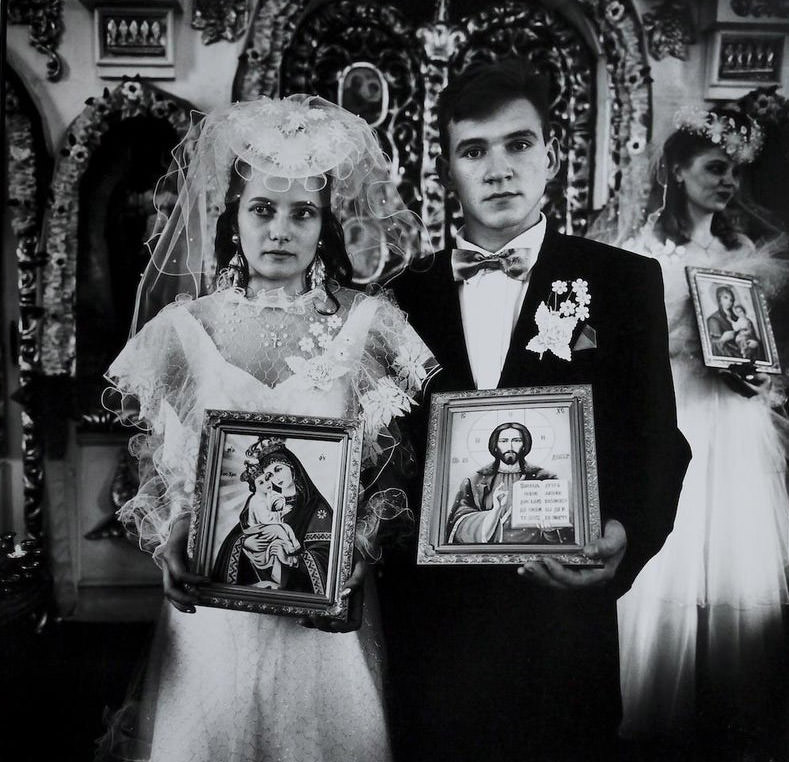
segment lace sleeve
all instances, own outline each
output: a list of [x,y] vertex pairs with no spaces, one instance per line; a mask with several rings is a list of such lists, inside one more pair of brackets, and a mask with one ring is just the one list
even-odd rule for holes
[[413,470],[415,462],[412,449],[399,424],[399,420],[418,404],[424,387],[438,368],[436,360],[407,321],[405,315],[387,293],[375,296],[376,307],[354,382],[364,424],[364,438],[362,483],[364,493],[357,523],[357,546],[371,559],[380,557],[380,544],[403,530],[403,525],[412,525],[413,519],[402,484]]
[[360,404],[365,430],[364,460],[367,465],[379,463],[391,455],[390,450],[398,444],[396,419],[408,413],[417,402],[424,386],[437,369],[437,363],[427,347],[406,320],[405,314],[398,308],[386,293],[369,298],[375,299],[375,309],[354,382],[355,391]]
[[194,473],[200,424],[194,414],[194,386],[184,348],[189,339],[183,310],[168,307],[130,340],[108,370],[106,377],[111,385],[104,393],[105,406],[114,412],[120,412],[123,421],[141,430],[130,439],[129,449],[139,462],[139,488],[137,494],[120,508],[117,515],[129,534],[135,537],[143,550],[154,553],[167,539],[175,519],[190,512],[194,485]]

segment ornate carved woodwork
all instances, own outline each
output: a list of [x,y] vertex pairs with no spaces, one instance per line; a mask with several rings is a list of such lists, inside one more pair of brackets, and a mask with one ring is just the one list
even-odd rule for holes
[[[414,61],[419,65],[407,111],[414,123],[392,136],[381,130],[385,145],[398,149],[394,159],[401,172],[401,189],[426,222],[432,247],[442,248],[446,232],[447,201],[434,169],[439,150],[435,108],[438,94],[453,74],[476,57],[494,58],[510,52],[521,53],[546,70],[552,80],[556,115],[554,127],[562,145],[562,178],[550,186],[545,207],[565,230],[583,234],[592,208],[593,172],[602,173],[607,196],[606,214],[616,215],[620,191],[636,194],[640,189],[651,120],[649,70],[639,17],[632,0],[579,0],[567,15],[553,4],[518,2],[491,3],[468,18],[451,22],[450,0],[438,0],[434,19],[415,30],[392,5],[327,1],[306,14],[307,0],[268,0],[259,5],[235,79],[234,98],[245,99],[306,89],[337,101],[337,81],[350,63],[370,63],[385,73],[386,62],[379,61],[383,51],[392,49],[394,37],[401,36],[391,60],[409,61],[401,70],[413,72]],[[605,132],[596,135],[595,113],[600,106],[606,109]],[[606,77],[604,91],[597,92],[594,72],[602,67]],[[595,156],[603,156],[605,161],[595,166]]]
[[686,60],[688,56],[688,46],[696,42],[696,34],[692,11],[688,0],[664,0],[654,10],[644,14],[643,23],[647,38],[648,48],[650,55],[659,60],[668,56],[672,56],[681,60]]
[[761,18],[766,17],[789,18],[789,0],[730,0],[730,7],[736,15],[743,17],[750,17]]
[[76,307],[80,212],[80,185],[91,159],[106,133],[121,122],[136,118],[162,120],[172,126],[180,140],[188,127],[192,105],[144,82],[137,80],[127,80],[112,91],[105,89],[100,96],[89,98],[83,111],[72,123],[65,134],[57,159],[51,186],[51,198],[43,234],[46,257],[43,276],[43,314],[41,344],[41,368],[44,375],[74,377],[76,370]]
[[8,22],[12,24],[28,24],[30,44],[38,51],[47,57],[47,79],[54,82],[61,78],[63,71],[63,61],[56,51],[64,28],[62,14],[62,0],[8,0]]
[[[384,151],[392,160],[392,178],[398,185],[405,202],[415,211],[419,211],[421,196],[419,181],[422,143],[421,121],[424,98],[420,66],[422,51],[413,28],[400,13],[386,6],[343,0],[322,6],[304,18],[293,34],[283,58],[280,90],[282,95],[298,92],[312,92],[336,103],[340,100],[343,75],[355,64],[364,63],[379,74],[388,94],[386,113],[376,120],[376,131]],[[355,274],[359,283],[384,277],[385,261],[354,260]]]
[[275,97],[279,94],[280,74],[284,52],[289,48],[296,25],[307,4],[307,0],[264,0],[260,5],[254,18],[244,51],[241,56],[233,85],[233,100],[252,100],[262,96]]
[[40,349],[39,342],[41,315],[38,297],[42,259],[38,249],[38,236],[43,210],[42,198],[49,171],[49,158],[46,154],[40,118],[18,77],[6,66],[5,123],[7,143],[8,212],[12,230],[17,239],[18,298],[20,315],[17,330],[16,358],[19,370],[19,389],[13,397],[21,407],[22,441],[23,512],[26,535],[37,543],[42,542],[42,502],[44,482],[43,447],[36,378],[40,368]]
[[235,41],[242,36],[247,27],[249,15],[248,0],[195,0],[192,17],[192,27],[202,32],[201,37],[203,44],[211,44],[220,40]]

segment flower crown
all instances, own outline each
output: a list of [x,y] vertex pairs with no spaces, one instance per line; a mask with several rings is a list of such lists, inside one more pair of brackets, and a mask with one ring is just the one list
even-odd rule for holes
[[684,107],[675,113],[673,122],[675,128],[703,137],[722,150],[736,163],[750,163],[756,158],[764,143],[763,131],[756,121],[746,116],[750,126],[738,125],[733,117],[719,114],[696,107]]

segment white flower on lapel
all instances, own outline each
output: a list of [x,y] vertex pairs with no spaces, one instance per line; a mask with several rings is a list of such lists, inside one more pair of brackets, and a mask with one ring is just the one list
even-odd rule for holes
[[549,308],[543,301],[536,310],[535,320],[539,330],[538,334],[530,340],[525,349],[539,353],[541,359],[545,351],[550,351],[558,357],[567,360],[571,360],[570,343],[571,335],[578,321],[575,317],[563,317],[556,311]]
[[579,278],[572,283],[572,295],[565,298],[559,303],[558,296],[568,292],[568,284],[563,281],[555,281],[552,285],[552,306],[542,301],[535,312],[535,321],[539,332],[526,344],[526,349],[538,353],[540,357],[547,351],[564,360],[571,361],[570,343],[573,331],[579,322],[586,320],[589,316],[589,305],[592,299],[588,292],[588,284]]

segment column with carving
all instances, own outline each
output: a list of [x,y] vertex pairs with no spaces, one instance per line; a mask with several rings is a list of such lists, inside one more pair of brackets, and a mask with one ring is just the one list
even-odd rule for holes
[[448,82],[448,64],[456,49],[464,40],[464,32],[446,23],[447,13],[446,0],[439,0],[435,21],[420,28],[416,33],[425,50],[421,71],[425,89],[422,162],[420,180],[423,195],[421,215],[426,224],[432,249],[438,251],[444,248],[445,226],[445,190],[439,181],[435,166],[440,150],[437,108],[438,96]]
[[42,310],[38,302],[38,294],[42,259],[38,251],[38,227],[40,215],[38,200],[38,179],[36,175],[36,148],[29,118],[22,112],[14,89],[9,86],[6,95],[6,116],[8,151],[8,203],[11,227],[17,239],[17,254],[19,310],[17,362],[19,369],[19,390],[14,397],[21,404],[24,523],[27,536],[38,544],[42,542],[43,452],[42,437],[36,411],[36,382],[40,368],[39,334]]

